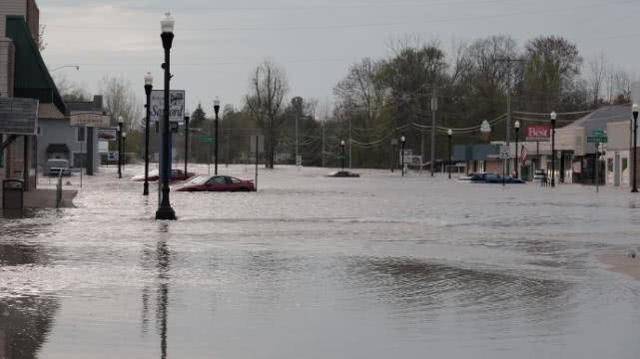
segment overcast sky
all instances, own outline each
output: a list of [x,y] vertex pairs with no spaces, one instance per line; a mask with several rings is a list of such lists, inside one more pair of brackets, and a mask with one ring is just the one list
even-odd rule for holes
[[332,99],[332,88],[345,74],[350,64],[364,57],[380,58],[389,54],[388,43],[407,34],[418,34],[425,40],[438,39],[449,53],[454,41],[468,41],[492,34],[510,34],[522,46],[526,40],[539,35],[559,34],[577,43],[586,60],[603,51],[610,61],[633,73],[637,73],[640,54],[640,0],[294,0],[243,0],[229,1],[207,0],[140,0],[136,1],[38,0],[48,45],[43,55],[49,68],[70,64],[80,64],[80,71],[61,69],[54,74],[82,85],[94,94],[101,78],[106,75],[124,75],[143,94],[143,76],[150,70],[156,79],[156,88],[161,88],[162,51],[159,22],[165,11],[171,11],[176,21],[174,46],[172,52],[173,88],[185,89],[190,110],[200,101],[210,113],[212,98],[219,96],[224,104],[241,105],[243,96],[247,91],[250,72],[262,60],[268,58],[285,67],[291,88],[289,96],[313,97],[323,101]]

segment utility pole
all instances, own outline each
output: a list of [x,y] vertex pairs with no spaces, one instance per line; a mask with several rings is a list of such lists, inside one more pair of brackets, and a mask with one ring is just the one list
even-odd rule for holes
[[321,123],[321,139],[322,143],[321,154],[321,166],[324,167],[325,167],[325,156],[324,158],[325,152],[325,123],[323,120]]
[[436,90],[434,89],[432,93],[431,102],[432,121],[431,132],[431,160],[430,169],[431,177],[434,177],[435,165],[435,160],[436,142],[435,144],[436,136],[436,112],[438,108],[438,99],[436,95]]

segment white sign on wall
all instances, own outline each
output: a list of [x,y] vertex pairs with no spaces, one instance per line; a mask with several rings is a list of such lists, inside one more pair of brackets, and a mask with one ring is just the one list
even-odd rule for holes
[[[170,111],[169,116],[171,122],[175,122],[182,123],[185,115],[185,90],[170,90],[170,97],[169,101],[170,105]],[[150,113],[151,111],[150,120],[156,122],[157,122],[162,118],[164,111],[164,90],[153,90],[151,93],[150,105],[151,103]]]
[[110,117],[101,114],[91,113],[72,113],[69,118],[70,118],[70,125],[73,126],[85,127],[106,128],[110,127]]

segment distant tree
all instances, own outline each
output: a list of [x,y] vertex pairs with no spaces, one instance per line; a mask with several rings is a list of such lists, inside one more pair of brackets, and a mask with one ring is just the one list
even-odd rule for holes
[[256,67],[250,80],[250,91],[245,98],[246,107],[262,130],[265,137],[266,165],[267,168],[273,168],[275,160],[275,150],[278,138],[277,137],[279,126],[282,120],[281,113],[285,95],[287,94],[289,88],[285,72],[282,68],[272,62],[267,60]]
[[100,81],[99,90],[103,97],[104,107],[115,120],[122,115],[126,129],[138,129],[142,127],[142,107],[140,99],[136,95],[132,88],[130,81],[121,76],[106,76]]
[[191,115],[190,122],[190,127],[193,128],[198,128],[202,126],[206,120],[206,114],[202,107],[201,103],[198,103],[197,107],[193,112]]
[[85,102],[91,100],[89,92],[83,87],[77,84],[70,81],[64,76],[57,76],[59,77],[54,77],[54,81],[58,90],[64,101],[75,102]]

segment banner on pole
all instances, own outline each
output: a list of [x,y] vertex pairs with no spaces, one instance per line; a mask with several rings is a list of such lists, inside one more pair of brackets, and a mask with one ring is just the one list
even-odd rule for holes
[[[169,118],[171,122],[183,123],[185,114],[185,101],[186,95],[185,90],[170,90],[170,97],[169,101],[170,105]],[[150,120],[154,122],[159,122],[163,115],[164,111],[164,90],[154,90],[151,92],[150,109],[151,113]]]

